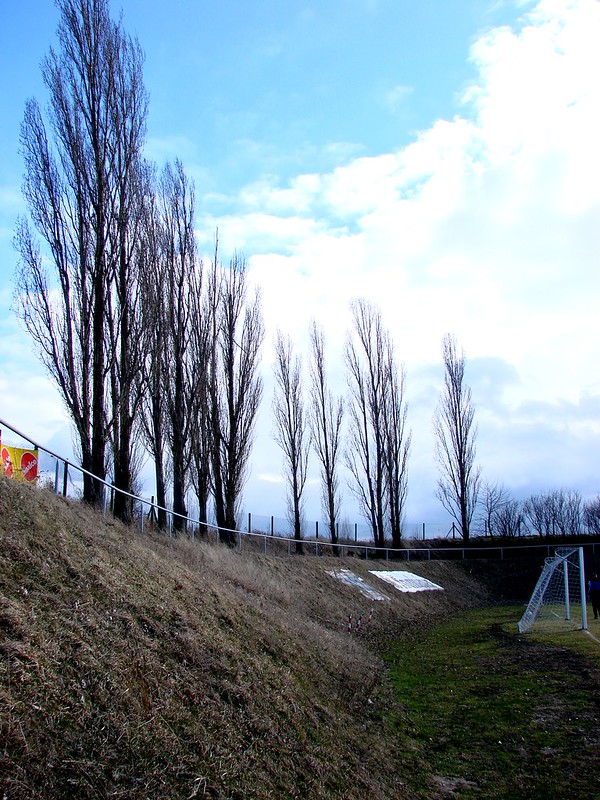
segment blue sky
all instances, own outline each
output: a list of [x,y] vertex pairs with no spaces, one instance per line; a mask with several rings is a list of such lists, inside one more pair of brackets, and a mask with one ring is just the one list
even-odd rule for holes
[[[520,497],[542,488],[577,488],[587,497],[600,492],[600,324],[597,309],[600,292],[600,110],[600,4],[595,0],[544,0],[540,2],[353,0],[220,2],[177,0],[169,4],[124,0],[111,4],[146,52],[145,80],[150,93],[147,155],[159,164],[178,155],[197,184],[199,244],[208,253],[217,224],[224,256],[238,248],[248,256],[253,280],[261,285],[267,329],[263,368],[266,386],[246,505],[254,513],[284,515],[279,453],[270,436],[270,342],[278,326],[304,348],[311,317],[325,326],[332,382],[343,391],[342,351],[351,297],[364,296],[378,303],[407,370],[409,422],[413,430],[407,517],[411,522],[444,520],[445,515],[436,499],[431,418],[443,380],[440,351],[442,335],[452,331],[465,349],[479,426],[478,450],[485,477],[503,482]],[[45,98],[38,65],[53,40],[58,16],[51,2],[37,2],[35,15],[21,3],[5,0],[0,10],[0,74],[3,111],[0,117],[0,416],[52,446],[68,447],[70,436],[59,402],[9,308],[16,257],[11,242],[17,214],[23,213],[18,135],[26,97]],[[307,517],[319,515],[315,463],[307,497]],[[347,514],[355,518],[350,493],[346,491]]]

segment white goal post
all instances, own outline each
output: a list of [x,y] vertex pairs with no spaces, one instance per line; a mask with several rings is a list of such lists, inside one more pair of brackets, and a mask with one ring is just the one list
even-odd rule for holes
[[544,566],[527,607],[518,625],[519,633],[529,632],[535,624],[536,629],[558,630],[565,627],[587,629],[586,592],[583,547],[557,548],[553,557],[546,558]]

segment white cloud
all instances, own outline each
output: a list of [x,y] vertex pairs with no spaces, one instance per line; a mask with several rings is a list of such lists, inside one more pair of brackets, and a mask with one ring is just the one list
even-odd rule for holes
[[395,113],[403,106],[404,102],[413,90],[410,86],[400,84],[390,88],[383,93],[383,102],[390,112]]
[[[598,441],[592,418],[581,411],[581,397],[600,393],[600,324],[596,306],[600,292],[598,215],[600,211],[599,87],[600,61],[600,4],[591,0],[560,2],[541,1],[523,20],[520,29],[499,28],[490,31],[473,45],[472,58],[478,77],[464,95],[461,114],[450,120],[439,120],[405,148],[381,156],[355,159],[327,174],[301,176],[283,189],[253,194],[274,215],[263,219],[273,242],[282,236],[274,256],[264,248],[252,260],[253,271],[264,288],[266,314],[298,340],[313,315],[325,322],[328,334],[341,348],[350,298],[361,294],[377,302],[396,338],[398,353],[408,366],[408,378],[425,363],[439,363],[440,340],[445,331],[455,332],[470,359],[495,359],[512,378],[508,385],[495,373],[488,386],[480,386],[482,452],[486,452],[486,467],[494,468],[493,442],[502,442],[498,459],[508,483],[518,473],[520,482],[554,480],[566,483],[594,472],[582,430]],[[430,408],[422,415],[413,410],[412,424],[421,428],[415,438],[427,452],[412,459],[433,477]],[[256,214],[237,216],[236,233],[241,242],[256,243]],[[494,396],[494,380],[506,421],[498,438],[498,396]],[[526,402],[538,402],[538,414],[522,418]],[[569,420],[559,431],[554,426],[556,412]],[[583,463],[569,474],[579,451]],[[527,465],[524,476],[510,461]],[[555,469],[546,469],[552,452]]]
[[[542,0],[515,26],[490,29],[472,45],[471,59],[476,75],[453,119],[438,120],[406,147],[376,156],[360,157],[360,145],[338,142],[330,145],[327,162],[339,166],[327,172],[302,174],[282,185],[274,169],[283,159],[259,142],[240,139],[239,159],[260,158],[272,171],[232,196],[204,195],[201,248],[210,255],[214,229],[218,226],[224,259],[234,247],[248,254],[253,278],[262,288],[268,343],[277,327],[292,335],[299,348],[306,350],[308,324],[313,316],[326,328],[330,369],[337,389],[343,390],[342,346],[349,321],[348,302],[361,295],[378,303],[408,369],[409,417],[414,433],[409,492],[409,518],[435,519],[436,505],[431,417],[441,383],[440,344],[444,332],[454,332],[467,353],[480,422],[480,451],[486,469],[509,485],[592,484],[600,436],[596,414],[600,385],[600,324],[596,301],[599,296],[600,141],[600,4],[594,0]],[[3,346],[2,408],[25,426],[40,403],[10,402],[11,385],[34,397],[42,388],[39,367],[31,383],[5,349],[21,347],[11,331]],[[269,444],[271,391],[267,379],[253,481],[278,487],[281,458],[276,446]],[[148,154],[160,162],[177,154],[187,166],[198,161],[197,145],[175,137],[148,142]],[[58,420],[56,394],[35,423],[37,430]],[[399,85],[389,90],[387,102],[401,103],[409,89]],[[0,205],[14,207],[15,195],[6,190]],[[269,370],[269,344],[265,352],[265,378]]]

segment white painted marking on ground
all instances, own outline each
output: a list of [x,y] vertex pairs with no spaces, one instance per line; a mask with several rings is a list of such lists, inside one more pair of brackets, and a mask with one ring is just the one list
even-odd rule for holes
[[371,574],[392,585],[401,592],[411,593],[423,591],[444,591],[442,587],[422,577],[407,571],[390,571],[370,570]]
[[586,628],[585,632],[587,635],[599,644],[600,644],[600,639],[599,639],[588,630]]
[[328,571],[326,573],[348,585],[358,589],[366,597],[375,601],[382,601],[390,599],[380,593],[364,580],[347,569]]

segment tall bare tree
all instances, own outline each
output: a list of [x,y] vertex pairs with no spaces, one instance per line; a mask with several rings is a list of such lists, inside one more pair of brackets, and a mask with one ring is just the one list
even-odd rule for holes
[[349,390],[349,439],[346,454],[346,463],[353,478],[352,488],[365,518],[369,521],[376,546],[383,547],[385,543],[386,523],[392,535],[394,546],[400,546],[401,528],[407,485],[407,472],[411,435],[406,426],[405,377],[404,368],[397,366],[392,339],[384,329],[379,310],[363,298],[352,303],[354,336],[347,339],[345,351]]
[[385,424],[385,463],[389,521],[393,546],[397,548],[401,547],[402,529],[408,486],[408,464],[412,435],[407,426],[407,406],[405,395],[406,372],[404,366],[396,363],[393,343],[388,335],[386,343],[386,360],[385,364],[387,388],[384,424]]
[[163,292],[167,282],[165,272],[167,267],[162,255],[162,220],[155,181],[154,188],[146,197],[144,204],[144,223],[141,230],[141,243],[143,267],[140,274],[143,302],[144,324],[142,328],[141,348],[143,353],[138,376],[142,401],[140,419],[143,441],[154,463],[158,525],[160,529],[166,529],[167,479],[168,460],[167,441],[168,419],[164,387],[167,373],[165,353],[166,327]]
[[[52,266],[53,280],[46,271],[41,251],[28,221],[20,221],[15,240],[21,257],[18,270],[16,308],[39,350],[40,357],[57,385],[75,425],[83,467],[102,479],[105,475],[109,422],[106,398],[106,383],[113,355],[107,328],[108,299],[127,249],[122,249],[129,235],[132,181],[139,163],[148,101],[142,79],[143,56],[137,43],[109,18],[109,0],[59,0],[58,53],[51,49],[42,66],[42,75],[49,93],[48,126],[36,100],[27,101],[21,132],[21,145],[25,163],[24,193],[31,220],[45,244]],[[84,498],[98,503],[103,491],[101,483],[85,476]]]
[[[201,530],[202,534],[206,532],[205,524],[208,520],[209,504],[212,487],[212,450],[213,444],[211,420],[211,394],[210,387],[213,325],[212,306],[210,291],[212,281],[210,274],[201,291],[191,298],[193,304],[192,313],[194,322],[192,326],[191,357],[193,384],[193,422],[191,430],[191,442],[192,462],[191,479],[197,496],[199,518],[203,524]],[[215,246],[217,255],[218,242]]]
[[[133,493],[139,459],[136,452],[140,436],[139,414],[142,398],[139,375],[144,356],[142,348],[143,332],[145,324],[143,302],[143,271],[146,266],[146,255],[143,240],[144,210],[145,198],[150,190],[149,170],[139,162],[138,169],[123,179],[119,194],[120,217],[116,223],[113,235],[117,256],[111,291],[107,294],[107,319],[111,354],[109,376],[109,394],[111,411],[109,433],[113,455],[113,479],[115,487],[129,493]],[[114,498],[114,514],[127,523],[131,521],[132,499],[118,490]]]
[[167,431],[171,459],[174,521],[174,527],[178,530],[184,529],[187,515],[186,492],[188,487],[191,456],[192,433],[195,422],[196,387],[193,357],[194,327],[197,321],[194,316],[194,309],[199,307],[197,299],[202,293],[202,264],[198,258],[194,231],[195,203],[194,187],[185,173],[181,162],[176,161],[174,165],[166,164],[161,177],[159,191],[162,221],[162,243],[161,256],[164,261],[162,303],[165,336],[162,353],[165,360],[164,391],[169,424]]
[[346,450],[346,463],[353,479],[351,488],[359,504],[361,512],[370,525],[375,545],[382,548],[385,543],[385,529],[386,499],[384,490],[385,476],[385,428],[384,423],[386,390],[385,347],[385,337],[379,312],[374,306],[363,299],[353,301],[351,308],[353,320],[354,335],[347,338],[345,349],[345,360],[348,372],[349,401],[348,406],[348,444]]
[[220,540],[234,544],[238,508],[246,478],[253,443],[255,423],[262,395],[263,383],[258,371],[261,345],[264,337],[264,327],[258,289],[249,299],[246,260],[237,253],[223,269],[215,257],[208,289],[208,302],[211,308],[212,328],[209,376],[210,406],[210,424],[212,432],[212,478],[216,521],[220,532]]
[[[313,320],[310,331],[311,352],[310,364],[311,400],[309,410],[309,421],[313,448],[320,464],[322,493],[321,498],[322,511],[327,521],[332,544],[336,544],[338,540],[337,526],[339,513],[340,499],[339,474],[340,458],[342,451],[342,428],[344,408],[342,397],[335,398],[328,386],[324,350],[325,343],[323,330]],[[334,553],[339,553],[338,549],[334,547]]]
[[273,369],[275,384],[273,402],[274,438],[282,450],[284,458],[284,474],[287,482],[288,498],[288,509],[292,523],[295,542],[296,553],[303,553],[302,538],[303,494],[306,482],[310,444],[308,422],[305,412],[302,376],[302,364],[300,356],[293,357],[291,338],[283,338],[282,332],[278,331],[275,338],[275,361]]
[[437,495],[444,507],[460,526],[463,539],[469,540],[470,527],[479,494],[481,471],[476,462],[476,447],[477,425],[475,421],[475,409],[470,388],[465,382],[465,356],[463,352],[458,353],[456,339],[448,333],[443,339],[442,352],[445,371],[445,384],[433,420],[437,459],[440,471],[437,484]]

